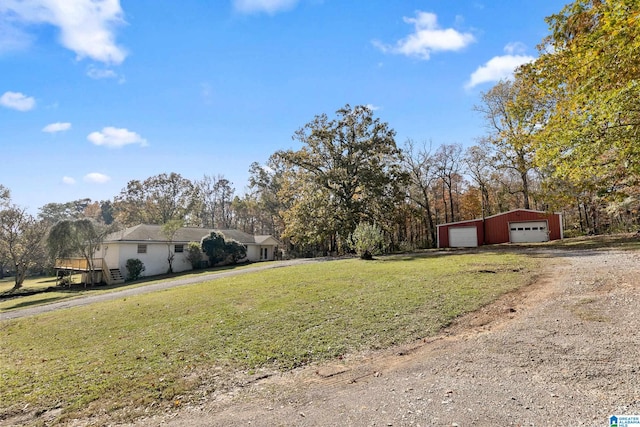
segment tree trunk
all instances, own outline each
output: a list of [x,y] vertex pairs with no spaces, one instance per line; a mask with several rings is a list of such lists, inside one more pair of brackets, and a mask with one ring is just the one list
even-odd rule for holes
[[17,289],[21,288],[26,277],[26,265],[24,265],[20,266],[17,262],[14,267],[16,267],[14,285],[14,290]]
[[442,187],[442,196],[444,209],[445,217],[445,223],[447,223],[449,222],[447,206],[446,198],[446,194],[444,181],[443,180]]
[[580,230],[583,234],[585,230],[584,220],[583,218],[581,204],[579,198],[577,201],[577,205],[579,216]]
[[451,180],[450,183],[448,186],[449,200],[450,204],[451,222],[455,222],[454,207],[453,193],[452,189]]
[[483,202],[483,208],[484,216],[490,216],[492,213],[492,211],[489,204],[489,193],[485,185],[483,185],[481,190]]
[[431,210],[430,201],[426,188],[423,188],[424,206],[426,213],[428,225],[428,231],[430,238],[429,246],[435,247],[436,237],[435,227],[433,221]]
[[527,172],[525,172],[521,174],[522,181],[523,187],[522,193],[523,191],[524,205],[524,209],[530,209],[529,196],[529,186]]

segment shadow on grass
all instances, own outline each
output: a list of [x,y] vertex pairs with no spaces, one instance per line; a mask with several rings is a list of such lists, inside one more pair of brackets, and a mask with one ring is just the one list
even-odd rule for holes
[[46,298],[25,302],[21,302],[9,307],[7,307],[3,310],[9,310],[26,308],[31,306],[38,305],[46,304],[66,299],[66,296],[59,296],[55,297]]
[[445,257],[450,255],[466,253],[473,252],[470,250],[463,249],[459,250],[431,250],[423,252],[417,252],[402,254],[396,254],[374,257],[373,261],[391,262],[406,261],[413,261],[427,259],[431,259]]

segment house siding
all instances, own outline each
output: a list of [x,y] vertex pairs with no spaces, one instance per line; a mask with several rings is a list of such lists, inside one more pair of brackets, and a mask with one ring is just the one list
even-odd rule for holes
[[102,254],[101,256],[104,260],[108,269],[112,269],[119,268],[122,272],[126,271],[120,268],[119,262],[120,256],[119,245],[115,245],[103,244],[101,248]]
[[[118,267],[125,277],[127,276],[126,261],[129,259],[138,259],[145,265],[145,270],[142,275],[149,276],[164,274],[168,272],[169,266],[167,259],[168,253],[167,243],[139,242],[124,242],[111,246],[119,247],[119,260]],[[184,271],[192,269],[191,265],[186,258],[187,252],[174,254],[174,259],[172,263],[173,271],[178,272]],[[138,253],[138,244],[147,244],[147,249],[146,253]]]
[[260,260],[260,246],[254,245],[249,245],[247,246],[246,255],[248,259],[249,260],[254,262]]
[[[142,276],[151,276],[167,273],[169,266],[167,259],[168,253],[167,242],[161,232],[160,226],[140,224],[112,234],[103,242],[102,246],[95,255],[104,259],[108,268],[113,269],[118,268],[123,276],[127,277],[126,263],[127,259],[138,259],[146,266]],[[236,230],[216,230],[224,235],[228,239],[235,239],[246,247],[246,257],[243,261],[252,261],[252,262],[275,259],[276,249],[282,244],[270,235],[255,236]],[[174,254],[172,265],[174,273],[193,269],[187,258],[188,254],[187,246],[190,241],[199,241],[214,230],[186,227],[179,230],[171,244],[171,249]],[[146,253],[138,253],[138,245],[146,245]],[[175,252],[175,245],[184,245],[184,252]],[[267,252],[267,258],[263,257],[265,248]]]

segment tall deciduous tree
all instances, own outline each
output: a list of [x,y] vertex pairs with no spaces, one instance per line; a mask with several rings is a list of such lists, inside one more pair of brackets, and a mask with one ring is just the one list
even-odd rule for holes
[[85,219],[75,220],[66,220],[60,221],[52,227],[47,238],[47,245],[52,258],[63,257],[80,256],[86,260],[90,272],[89,279],[92,286],[95,282],[95,278],[93,273],[96,269],[95,262],[96,253],[105,236],[114,229],[90,219]]
[[157,224],[164,224],[171,220],[181,219],[188,223],[191,218],[195,216],[193,212],[194,203],[197,198],[197,191],[192,182],[179,174],[173,172],[169,174],[164,173],[150,177],[142,182],[135,180],[129,181],[126,188],[121,191],[120,195],[115,198],[114,206],[116,213],[116,217],[120,223],[127,226],[136,225],[140,223]]
[[530,209],[530,175],[534,165],[534,159],[535,147],[534,138],[542,126],[540,113],[545,110],[541,100],[535,96],[530,86],[525,85],[520,81],[500,81],[490,90],[482,95],[480,104],[474,109],[484,115],[489,133],[486,139],[495,146],[495,163],[497,167],[511,170],[518,174],[521,182],[522,206],[526,209]]
[[1,184],[0,185],[0,207],[5,207],[9,204],[11,197],[11,195],[10,190]]
[[44,242],[47,231],[47,224],[43,221],[39,221],[25,211],[27,210],[13,205],[9,205],[0,211],[0,252],[5,255],[1,257],[7,258],[11,261],[15,270],[15,276],[14,289],[20,288],[24,281],[28,272],[33,268],[41,265],[45,257]]
[[[0,279],[3,279],[5,276],[5,272],[9,261],[9,257],[7,253],[2,248],[2,244],[0,244]],[[10,196],[10,190],[1,184],[0,185],[0,209],[7,207],[9,205],[11,197]]]
[[636,0],[575,0],[558,13],[548,18],[551,33],[541,46],[541,54],[538,60],[520,70],[518,78],[540,89],[553,103],[543,137],[538,140],[538,161],[549,168],[554,178],[572,182],[572,187],[597,181],[599,193],[609,199],[624,199],[640,185],[640,83],[640,3]]
[[[445,204],[445,222],[449,222],[456,221],[455,208],[456,198],[453,196],[460,191],[459,185],[461,181],[462,153],[462,146],[459,144],[445,144],[438,147],[434,156],[436,172],[442,184],[443,192],[443,201]],[[448,198],[449,209],[447,213],[446,202]]]
[[201,222],[204,227],[225,229],[231,227],[232,215],[231,204],[234,198],[235,189],[232,187],[232,183],[221,175],[215,176],[204,175],[202,179],[195,182],[195,186],[198,190],[199,199],[201,208]]
[[[324,235],[328,237],[328,248],[339,251],[359,222],[375,222],[382,225],[389,222],[388,213],[393,212],[400,193],[399,189],[406,178],[399,166],[399,153],[394,140],[395,132],[385,123],[374,117],[372,110],[365,106],[347,106],[337,111],[337,118],[330,120],[326,114],[319,115],[295,133],[294,139],[303,144],[302,149],[276,152],[277,156],[296,173],[297,185],[301,191],[296,194],[287,225],[287,233],[296,241],[304,241]],[[297,226],[305,223],[307,227]],[[315,219],[315,224],[309,224]]]
[[481,198],[481,209],[483,218],[494,213],[491,206],[489,191],[491,187],[492,173],[495,169],[493,165],[492,156],[492,151],[488,143],[483,140],[477,145],[472,146],[468,148],[465,153],[464,160],[469,175],[478,187]]
[[85,198],[63,203],[47,203],[39,209],[38,217],[50,224],[56,224],[58,221],[79,219],[85,216],[85,211],[91,204],[91,199],[87,198]]
[[433,202],[432,197],[437,176],[436,165],[431,149],[424,144],[420,147],[416,147],[415,142],[409,139],[405,144],[403,151],[402,162],[409,177],[408,195],[411,200],[419,205],[424,211],[423,217],[427,224],[429,238],[428,247],[434,247],[436,243],[436,228],[434,224]]
[[283,163],[276,155],[272,155],[264,165],[254,162],[249,169],[249,187],[252,191],[251,195],[257,204],[257,210],[260,214],[257,219],[260,232],[264,234],[272,234],[276,236],[281,236],[284,230],[284,223],[282,213],[290,207],[290,204],[283,196],[282,190],[287,176],[286,167]]

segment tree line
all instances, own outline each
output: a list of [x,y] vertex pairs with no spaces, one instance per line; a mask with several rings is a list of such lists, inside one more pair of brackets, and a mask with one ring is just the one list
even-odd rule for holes
[[640,104],[640,6],[637,1],[576,0],[547,19],[551,34],[540,43],[538,60],[520,67],[512,80],[501,81],[480,96],[475,111],[483,117],[486,128],[470,148],[456,142],[443,144],[409,139],[398,146],[393,129],[365,106],[343,106],[332,117],[321,113],[294,133],[293,138],[302,145],[299,150],[277,150],[263,163],[252,163],[247,191],[238,195],[232,183],[221,175],[206,175],[193,181],[173,172],[129,182],[112,200],[98,201],[83,199],[65,203],[50,203],[40,208],[36,219],[10,203],[10,193],[2,186],[0,262],[13,267],[23,262],[11,252],[22,246],[11,243],[19,236],[35,239],[26,230],[34,229],[35,236],[62,220],[86,218],[101,224],[125,227],[141,223],[164,224],[178,220],[186,225],[222,229],[233,228],[254,234],[271,234],[285,242],[294,256],[349,252],[354,231],[361,224],[374,226],[384,236],[384,247],[391,250],[435,247],[437,224],[487,216],[517,208],[564,212],[566,234],[628,231],[638,227],[640,200],[640,145],[638,140]]

